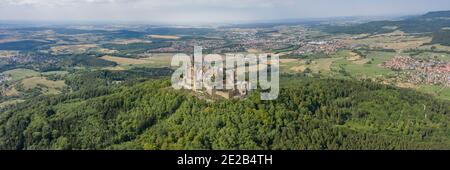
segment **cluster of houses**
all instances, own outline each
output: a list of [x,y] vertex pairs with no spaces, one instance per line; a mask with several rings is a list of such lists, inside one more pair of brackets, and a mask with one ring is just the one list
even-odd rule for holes
[[8,58],[14,56],[19,55],[19,52],[17,51],[4,50],[0,50],[0,58]]
[[204,49],[209,50],[213,53],[219,53],[242,52],[251,49],[255,49],[258,51],[263,51],[268,52],[275,49],[282,49],[293,46],[299,46],[306,43],[304,35],[305,29],[303,28],[279,28],[275,30],[259,29],[254,28],[244,29],[233,28],[227,29],[218,29],[219,34],[216,35],[211,38],[203,38],[184,40],[177,40],[171,41],[171,46],[151,50],[147,52],[189,52],[193,46],[202,46]]
[[0,60],[10,64],[23,64],[32,63],[36,62],[43,63],[53,64],[57,62],[58,58],[42,55],[24,54],[16,54],[18,55],[13,55],[6,57],[1,57]]
[[330,54],[334,53],[340,49],[345,48],[346,46],[346,44],[341,41],[337,40],[330,40],[328,41],[313,41],[302,43],[300,48],[294,51],[293,50],[293,54],[302,54],[321,53]]
[[176,53],[180,52],[187,53],[191,51],[193,46],[202,46],[202,48],[207,50],[210,49],[216,49],[225,46],[226,42],[225,40],[215,39],[190,39],[192,40],[175,41],[171,41],[171,45],[168,47],[157,48],[157,49],[150,50],[147,52],[156,53]]
[[334,53],[340,49],[347,47],[347,44],[338,39],[324,40],[311,40],[306,37],[306,28],[290,27],[285,28],[269,29],[221,29],[218,31],[222,34],[215,38],[205,38],[186,40],[180,40],[172,41],[170,47],[165,47],[151,50],[148,52],[188,52],[192,46],[201,46],[205,49],[211,50],[211,52],[216,53],[242,52],[251,49],[256,49],[257,51],[270,52],[275,49],[286,49],[292,47],[300,47],[296,49],[291,49],[293,54],[302,54],[321,53],[330,54]]
[[407,77],[407,81],[413,83],[417,84],[421,83],[428,84],[441,84],[446,86],[450,86],[450,63],[438,60],[432,59],[416,59],[411,57],[405,56],[400,56],[392,59],[384,63],[384,67],[399,71],[406,71]]

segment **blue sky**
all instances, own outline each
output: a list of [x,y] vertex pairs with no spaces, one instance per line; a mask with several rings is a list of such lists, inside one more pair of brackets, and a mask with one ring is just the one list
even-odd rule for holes
[[102,20],[111,21],[133,21],[154,22],[177,23],[226,22],[234,22],[271,19],[314,18],[345,16],[378,16],[418,14],[438,10],[450,10],[450,0],[0,0],[0,20],[35,20],[58,21],[83,20],[88,21]]

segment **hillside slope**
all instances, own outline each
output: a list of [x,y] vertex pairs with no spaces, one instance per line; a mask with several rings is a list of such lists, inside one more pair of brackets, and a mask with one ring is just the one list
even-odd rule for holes
[[450,149],[450,131],[448,127],[450,120],[450,103],[414,91],[376,84],[371,82],[311,78],[294,76],[283,78],[280,98],[273,101],[260,101],[256,92],[244,100],[220,100],[212,103],[195,97],[190,92],[172,90],[168,79],[157,79],[135,84],[122,85],[105,91],[101,85],[85,87],[79,83],[79,91],[71,94],[40,98],[4,111],[0,115],[0,149]]
[[344,26],[328,26],[322,27],[322,30],[326,32],[333,33],[359,34],[370,33],[370,34],[385,33],[392,32],[396,30],[400,30],[407,33],[431,33],[441,31],[442,29],[450,27],[450,11],[438,11],[436,12],[430,12],[426,14],[419,16],[407,18],[403,20],[395,21],[374,21],[366,23],[354,25]]

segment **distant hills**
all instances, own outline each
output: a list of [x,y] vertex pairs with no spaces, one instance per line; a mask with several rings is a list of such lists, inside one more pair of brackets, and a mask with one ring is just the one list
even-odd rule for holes
[[407,33],[433,33],[433,43],[439,43],[445,45],[450,45],[450,30],[446,28],[450,28],[450,11],[437,11],[435,12],[430,12],[420,16],[410,17],[402,20],[396,21],[374,21],[361,24],[342,26],[329,25],[321,27],[321,30],[330,33],[362,34],[367,33],[371,34],[384,33],[392,32],[396,30],[400,30]]
[[450,19],[450,11],[436,11],[434,12],[430,12],[426,14],[421,16],[420,18],[440,18],[438,17]]
[[384,33],[391,32],[397,29],[409,33],[417,33],[432,32],[441,31],[443,28],[450,27],[450,11],[439,11],[435,12],[430,12],[424,15],[413,17],[398,21],[374,21],[366,23],[354,25],[342,26],[326,26],[322,28],[323,31],[331,33],[343,33],[352,34],[373,33]]

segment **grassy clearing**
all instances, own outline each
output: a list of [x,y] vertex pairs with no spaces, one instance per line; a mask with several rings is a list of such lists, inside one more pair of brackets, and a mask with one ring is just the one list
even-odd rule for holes
[[364,58],[355,53],[348,50],[344,50],[329,56],[331,58],[306,59],[302,60],[290,59],[284,59],[280,60],[280,66],[282,72],[301,72],[309,68],[313,73],[320,73],[326,75],[330,75],[330,73],[336,73],[343,69],[352,77],[365,78],[372,78],[393,74],[393,72],[389,69],[382,67],[382,63],[390,59],[396,55],[396,53],[390,52],[384,52],[372,51]]
[[260,53],[261,51],[257,49],[251,48],[246,50],[248,51],[246,52],[251,53]]
[[48,71],[50,72],[46,72],[40,73],[45,76],[52,75],[65,75],[69,73],[68,71]]
[[3,102],[0,103],[0,108],[2,108],[8,106],[17,104],[26,101],[24,100],[19,99],[15,100],[10,100]]
[[84,53],[90,49],[99,47],[95,44],[83,44],[81,45],[64,45],[51,47],[50,51],[51,50],[53,54],[59,54],[66,53],[75,54],[79,54]]
[[394,32],[385,34],[381,34],[375,35],[360,39],[354,39],[348,40],[349,43],[354,44],[362,44],[367,45],[372,48],[376,48],[393,49],[400,51],[408,49],[413,49],[421,47],[423,44],[430,43],[432,38],[430,37],[422,36],[424,37],[419,37],[411,35],[409,35],[400,31],[396,31]]
[[433,50],[442,51],[450,51],[450,46],[446,46],[438,44],[434,44],[430,45],[424,45],[418,48],[418,49],[425,50],[431,50],[432,48],[436,48]]
[[118,71],[120,71],[127,70],[121,66],[116,66],[114,67],[105,67],[101,69],[103,70]]
[[154,68],[167,67],[171,67],[171,65],[172,57],[176,54],[166,53],[160,53],[156,54],[152,54],[145,58],[138,58],[140,59],[133,58],[129,58],[110,56],[104,56],[100,58],[106,60],[110,61],[115,62],[120,65],[119,66],[113,67],[105,67],[102,69],[109,70],[124,70],[131,69],[137,67],[150,67]]
[[40,73],[33,70],[27,69],[13,69],[15,70],[11,70],[3,72],[3,74],[5,74],[11,76],[13,81],[16,81],[21,80],[25,78],[39,76],[40,74]]
[[29,90],[37,87],[41,87],[43,91],[44,94],[57,94],[61,93],[62,89],[66,86],[64,81],[51,81],[44,77],[31,77],[33,78],[28,78],[21,81],[23,82],[21,82],[25,90]]
[[381,66],[382,63],[390,59],[395,56],[395,53],[387,52],[370,52],[367,56],[365,60],[365,64],[355,63],[355,61],[350,61],[346,59],[340,59],[335,61],[332,66],[333,70],[340,70],[342,66],[345,70],[346,72],[355,77],[365,78],[370,77],[377,77],[387,75],[392,73],[394,72],[389,69],[385,68]]
[[310,69],[314,73],[319,73],[323,74],[328,75],[334,70],[339,69],[339,64],[352,65],[361,65],[369,62],[372,59],[363,58],[357,54],[348,50],[343,50],[333,54],[327,56],[330,58],[315,58],[314,56],[307,59],[281,59],[280,62],[281,72],[302,72],[307,69]]
[[173,35],[148,35],[148,37],[156,39],[180,39],[181,37]]
[[[425,52],[421,52],[417,54],[413,55],[413,57],[425,59],[431,58],[440,60],[450,62],[450,54],[444,53],[428,52],[429,51]],[[406,54],[404,55],[408,55],[410,54]]]
[[282,73],[283,72],[302,72],[306,70],[307,69],[311,70],[314,73],[330,73],[331,71],[331,65],[332,65],[334,61],[338,60],[338,58],[320,58],[322,59],[317,59],[309,61],[310,60],[287,60],[283,61],[280,65]]
[[144,64],[150,64],[154,62],[146,58],[142,59],[126,58],[122,57],[108,56],[109,55],[101,57],[101,59],[114,62],[120,65],[127,65]]
[[438,98],[443,99],[450,100],[450,87],[446,87],[437,85],[420,85],[416,87],[417,90],[423,92],[436,96]]
[[361,60],[361,56],[358,54],[354,52],[349,52],[347,58],[347,60],[352,61],[356,61]]
[[10,97],[15,96],[19,96],[20,94],[20,92],[14,87],[16,86],[13,86],[9,87],[5,89],[3,89],[4,91],[3,90],[3,95]]
[[280,62],[281,64],[286,63],[296,62],[300,60],[297,59],[280,59]]
[[157,68],[164,67],[171,67],[171,65],[172,57],[176,54],[168,53],[160,53],[156,54],[153,54],[147,58],[144,59],[151,62],[146,63],[136,64],[130,65],[126,65],[122,68],[129,69],[136,67],[153,67]]
[[118,39],[113,41],[110,43],[124,45],[135,43],[151,43],[151,41],[144,40],[138,39]]

